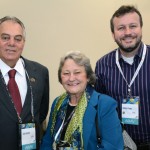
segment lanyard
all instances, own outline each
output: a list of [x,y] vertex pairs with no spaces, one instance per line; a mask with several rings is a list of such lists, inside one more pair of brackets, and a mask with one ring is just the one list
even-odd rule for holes
[[[34,113],[33,100],[33,96],[32,87],[30,81],[29,76],[26,70],[25,68],[25,70],[26,74],[29,82],[31,95],[31,112],[32,118],[32,122],[34,122]],[[0,71],[0,75],[4,85],[5,85],[7,92],[10,98],[15,110],[17,113],[19,123],[22,123],[22,120],[20,116],[19,117],[19,113],[18,113],[13,101],[13,100],[10,94],[6,84],[3,76],[1,72],[1,69]]]
[[123,78],[127,84],[128,86],[128,88],[129,96],[131,91],[130,88],[138,74],[141,67],[142,66],[145,59],[146,53],[146,46],[144,43],[143,55],[142,53],[142,58],[134,74],[130,82],[131,83],[128,83],[124,75],[120,65],[119,63],[118,56],[119,58],[118,54],[119,56],[118,51],[119,51],[117,48],[116,53],[116,63],[119,70]]
[[30,78],[27,71],[25,67],[25,64],[23,59],[21,59],[25,72],[28,79],[30,88],[31,102],[31,112],[32,118],[32,122],[34,122],[34,104],[33,93],[31,84],[30,79]]
[[28,79],[30,88],[31,102],[31,112],[32,118],[32,122],[34,122],[34,105],[33,107],[34,103],[33,105],[34,101],[33,96],[33,92],[30,80],[29,76],[26,69],[25,70],[26,74]]
[[68,123],[73,116],[73,115],[75,111],[75,109],[73,109],[73,110],[69,116],[66,120],[65,122],[66,114],[61,125],[57,133],[56,134],[54,139],[56,140],[54,141],[57,141],[58,135],[62,132],[64,128]]

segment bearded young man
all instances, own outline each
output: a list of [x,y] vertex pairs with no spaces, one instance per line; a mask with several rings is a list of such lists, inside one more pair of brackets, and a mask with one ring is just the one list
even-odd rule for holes
[[146,45],[141,41],[142,37],[142,28],[143,24],[142,17],[138,9],[133,6],[121,6],[113,15],[110,21],[111,30],[114,41],[118,44],[118,48],[112,51],[101,58],[97,61],[95,70],[97,77],[97,79],[95,87],[98,92],[104,93],[110,95],[118,101],[118,113],[121,120],[125,125],[127,131],[132,138],[135,142],[137,144],[138,150],[150,150],[150,121],[149,117],[150,113],[150,70],[150,46]]

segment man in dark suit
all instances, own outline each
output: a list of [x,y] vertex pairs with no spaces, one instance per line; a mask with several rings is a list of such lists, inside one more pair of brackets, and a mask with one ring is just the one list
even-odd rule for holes
[[[23,125],[28,127],[27,130],[30,132],[24,132],[27,134],[32,134],[33,131],[34,134],[32,138],[35,136],[36,141],[35,145],[35,149],[39,149],[40,135],[40,129],[42,124],[46,117],[48,112],[49,102],[49,74],[48,69],[44,66],[36,62],[32,61],[26,59],[21,56],[24,46],[25,42],[25,28],[22,22],[18,18],[6,16],[6,17],[0,19],[0,150],[15,150],[22,149],[23,140],[31,141],[22,134],[25,130],[19,128],[19,124],[23,124]],[[20,97],[21,104],[20,113],[19,112],[10,91],[9,92],[8,84],[10,77],[8,73],[11,69],[16,71],[15,80],[18,86]],[[28,126],[32,124],[34,129],[31,132]]]

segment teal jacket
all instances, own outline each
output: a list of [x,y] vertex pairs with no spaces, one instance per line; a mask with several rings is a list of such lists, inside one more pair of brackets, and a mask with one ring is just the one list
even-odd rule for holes
[[[89,95],[88,98],[89,99],[88,103],[83,120],[83,134],[84,150],[123,150],[123,143],[122,130],[119,118],[116,110],[117,106],[117,103],[113,98],[103,94],[98,93],[90,86],[87,87]],[[53,103],[51,109],[51,111],[48,126],[46,132],[42,140],[40,150],[53,150],[52,146],[54,139],[50,132],[52,121],[52,113],[54,109],[57,99],[58,98],[56,98]],[[98,121],[101,138],[101,143],[98,149],[97,144],[98,146],[96,131],[96,125],[95,121],[96,117],[96,114],[98,114]]]

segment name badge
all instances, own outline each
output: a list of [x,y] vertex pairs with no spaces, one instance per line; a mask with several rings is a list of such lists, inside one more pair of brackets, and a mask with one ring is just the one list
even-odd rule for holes
[[35,123],[27,123],[23,124],[19,124],[19,131],[20,139],[19,148],[22,150],[29,150],[33,149],[32,150],[36,149],[36,134]]
[[139,98],[138,96],[135,96],[131,97],[123,99],[122,104],[122,123],[125,124],[138,125],[139,123]]

